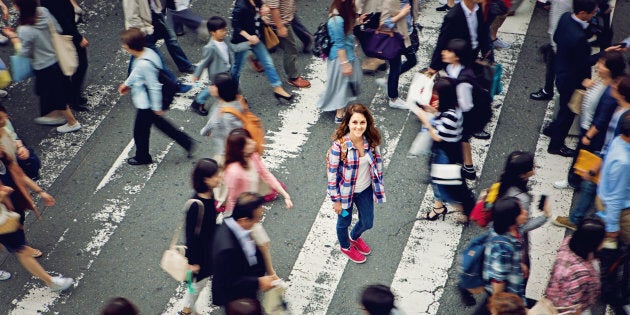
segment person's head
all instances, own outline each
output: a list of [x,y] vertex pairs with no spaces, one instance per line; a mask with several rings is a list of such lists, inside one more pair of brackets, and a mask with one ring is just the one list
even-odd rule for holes
[[226,72],[222,72],[215,75],[212,82],[211,89],[211,94],[215,95],[225,102],[231,102],[237,99],[238,91],[238,86],[230,74]]
[[208,31],[211,35],[213,40],[218,41],[223,41],[227,33],[227,24],[226,20],[219,16],[212,16],[207,22],[206,24]]
[[379,145],[380,145],[381,139],[380,133],[374,124],[374,119],[371,113],[367,107],[361,104],[352,104],[347,107],[342,121],[338,126],[332,137],[333,140],[337,140],[343,138],[346,134],[350,133],[351,136],[356,137],[360,137],[365,136],[367,139],[370,147],[374,148]]
[[1,128],[5,127],[9,118],[6,108],[2,105],[0,105],[0,128]]
[[446,47],[441,53],[441,58],[444,63],[453,64],[461,64],[467,67],[471,62],[472,50],[468,42],[462,39],[456,38],[458,39],[453,39],[448,42]]
[[513,293],[503,292],[499,292],[494,294],[489,298],[488,309],[492,315],[526,315],[526,309],[523,300],[517,295]]
[[524,151],[514,151],[508,155],[503,172],[500,178],[501,185],[499,191],[499,196],[503,196],[508,189],[512,187],[516,187],[523,191],[527,191],[527,183],[529,178],[535,174],[534,166],[534,156],[532,153]]
[[516,227],[525,223],[528,218],[528,214],[527,210],[523,209],[518,198],[514,197],[503,197],[493,202],[492,210],[493,228],[497,234],[501,235],[509,232],[512,227]]
[[394,307],[394,296],[389,287],[382,285],[370,285],[365,287],[361,293],[360,298],[360,304],[365,312],[370,315],[389,315],[391,311]]
[[616,79],[625,73],[626,66],[626,62],[624,56],[621,52],[614,51],[605,52],[601,57],[596,64],[599,76],[604,79]]
[[213,188],[218,186],[221,178],[218,164],[215,160],[207,158],[201,158],[196,164],[192,172],[191,180],[193,188],[196,193],[205,193],[211,191]]
[[226,306],[226,315],[263,315],[261,304],[258,300],[249,298],[242,298],[229,302]]
[[231,217],[245,230],[250,230],[254,224],[259,222],[262,218],[264,211],[262,207],[264,200],[263,196],[256,193],[244,192],[239,195],[236,201]]
[[242,128],[236,128],[230,132],[227,138],[226,143],[226,157],[225,166],[226,166],[234,162],[240,163],[243,168],[248,168],[247,158],[256,151],[256,143],[251,137],[250,133],[246,129]]
[[585,219],[578,227],[576,231],[573,233],[569,242],[569,248],[577,255],[586,260],[589,259],[590,254],[595,254],[600,249],[606,233],[604,224],[602,221],[595,219]]
[[454,109],[458,107],[457,96],[455,87],[456,85],[453,79],[448,78],[444,77],[439,77],[435,82],[433,88],[433,94],[438,96],[438,106],[437,110],[440,112],[445,112],[451,109]]
[[34,25],[37,20],[37,8],[39,5],[39,1],[35,0],[16,0],[12,3],[18,8],[19,12],[19,25]]
[[611,95],[619,102],[619,105],[626,107],[630,106],[630,74],[624,74],[618,78],[612,85]]
[[598,6],[596,0],[573,0],[573,12],[577,18],[583,21],[590,21],[597,11]]
[[332,13],[336,9],[339,15],[343,18],[344,22],[344,34],[350,34],[354,26],[356,18],[356,9],[355,5],[354,0],[333,0],[328,13]]
[[125,50],[138,52],[143,51],[146,44],[146,40],[145,36],[140,29],[133,27],[128,29],[121,32],[120,35],[120,39],[122,46]]
[[132,302],[125,298],[121,297],[117,297],[110,300],[104,307],[101,311],[101,315],[136,315],[140,314],[140,313],[136,306]]

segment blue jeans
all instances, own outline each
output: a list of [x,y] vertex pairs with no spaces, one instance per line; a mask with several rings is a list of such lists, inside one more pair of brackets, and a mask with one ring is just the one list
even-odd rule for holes
[[154,46],[158,39],[163,39],[168,51],[179,70],[180,71],[186,71],[190,69],[194,69],[194,67],[188,59],[181,47],[179,46],[176,35],[172,28],[167,24],[163,14],[159,14],[153,13],[152,15],[154,31],[153,34],[146,36],[147,46],[157,51],[159,50]]
[[[357,240],[362,234],[364,232],[372,228],[374,217],[374,211],[373,188],[371,186],[359,193],[355,193],[353,196],[353,204],[357,207],[359,219],[351,231],[350,236],[353,240]],[[348,229],[352,221],[352,212],[353,206],[346,210],[350,213],[344,217],[340,214],[338,217],[336,229],[339,243],[342,248],[347,249],[350,247],[349,235],[348,234]]]
[[582,222],[585,217],[587,213],[591,208],[594,202],[597,192],[597,184],[591,181],[587,180],[582,180],[580,185],[580,189],[579,196],[576,206],[570,211],[569,219],[573,224],[578,225]]
[[195,98],[195,102],[198,104],[205,104],[211,96],[207,87],[206,87],[199,92]]
[[[282,83],[273,63],[273,61],[265,45],[264,45],[261,40],[258,44],[251,46],[251,50],[254,54],[259,62],[263,66],[266,77],[273,87],[281,86]],[[246,62],[246,58],[249,50],[237,52],[235,54],[234,64],[232,65],[231,74],[232,77],[238,85],[240,76],[240,73],[244,63]]]

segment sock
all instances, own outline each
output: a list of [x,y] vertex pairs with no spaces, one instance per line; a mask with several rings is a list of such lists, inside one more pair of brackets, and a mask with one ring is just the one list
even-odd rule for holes
[[473,165],[464,165],[464,169],[468,171],[474,171],[474,169]]

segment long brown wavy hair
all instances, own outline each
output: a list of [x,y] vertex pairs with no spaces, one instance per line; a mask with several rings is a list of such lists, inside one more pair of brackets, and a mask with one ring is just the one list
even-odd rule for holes
[[344,34],[350,34],[355,24],[356,12],[356,7],[353,0],[333,0],[328,13],[333,13],[335,8],[343,19],[344,23]]
[[230,132],[226,141],[226,151],[224,168],[230,164],[236,162],[240,164],[244,169],[248,169],[248,164],[245,156],[243,153],[247,140],[251,138],[250,133],[246,129],[242,128],[236,128]]
[[381,138],[379,130],[375,126],[373,117],[371,113],[367,107],[361,104],[356,103],[348,106],[345,113],[341,123],[337,128],[331,137],[333,141],[341,139],[347,134],[349,133],[349,123],[351,118],[353,114],[357,113],[361,114],[366,118],[367,124],[366,130],[363,135],[366,137],[371,148],[375,148],[381,144]]

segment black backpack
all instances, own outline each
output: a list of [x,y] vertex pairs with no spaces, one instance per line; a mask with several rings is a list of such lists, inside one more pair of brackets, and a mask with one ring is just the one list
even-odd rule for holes
[[468,68],[463,70],[466,73],[462,73],[458,79],[458,83],[463,82],[471,84],[473,88],[472,93],[474,107],[469,111],[464,113],[464,127],[474,133],[482,131],[486,125],[492,118],[492,97],[490,93],[490,87],[492,84],[491,80],[488,85],[483,77]]
[[146,60],[152,64],[158,71],[158,80],[162,85],[162,110],[169,110],[170,106],[173,101],[175,94],[179,91],[179,86],[178,82],[173,80],[167,73],[166,70],[159,68],[155,63],[148,59],[142,58],[142,60]]
[[331,48],[333,44],[330,36],[328,32],[327,23],[330,18],[327,19],[327,20],[319,25],[316,32],[314,34],[314,38],[312,50],[313,55],[320,58],[325,59],[329,56]]

